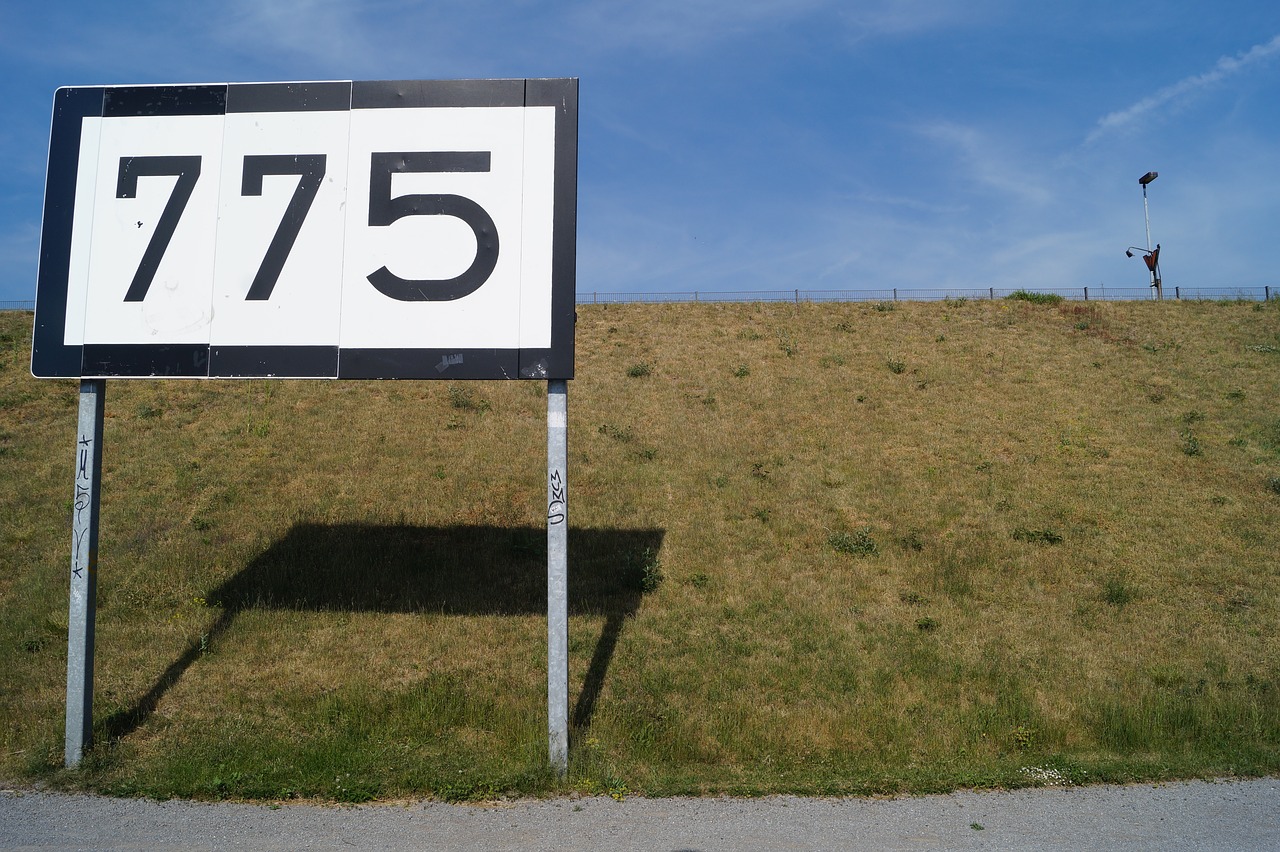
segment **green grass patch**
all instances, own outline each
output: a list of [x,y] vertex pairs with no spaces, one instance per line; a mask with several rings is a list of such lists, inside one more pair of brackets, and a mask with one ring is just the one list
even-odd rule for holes
[[878,546],[868,530],[863,529],[851,532],[839,532],[831,534],[828,538],[829,545],[839,553],[855,556],[866,556],[875,555],[878,551]]
[[1065,300],[1061,295],[1053,293],[1044,293],[1028,291],[1019,289],[1009,294],[1005,298],[1009,300],[1018,301],[1022,301],[1040,305],[1059,305]]
[[1012,537],[1015,541],[1038,544],[1053,545],[1062,543],[1064,537],[1055,530],[1048,528],[1039,528],[1017,527],[1012,531]]

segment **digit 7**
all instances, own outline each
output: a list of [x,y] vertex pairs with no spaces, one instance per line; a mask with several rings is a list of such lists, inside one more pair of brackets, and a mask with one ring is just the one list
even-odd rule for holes
[[245,300],[268,300],[271,295],[317,193],[326,171],[326,155],[247,155],[244,159],[241,196],[262,196],[264,175],[299,175],[299,181],[249,290]]
[[176,176],[177,179],[125,296],[125,302],[138,302],[144,299],[153,281],[161,260],[170,242],[200,174],[201,156],[141,156],[120,158],[116,198],[136,198],[138,177]]

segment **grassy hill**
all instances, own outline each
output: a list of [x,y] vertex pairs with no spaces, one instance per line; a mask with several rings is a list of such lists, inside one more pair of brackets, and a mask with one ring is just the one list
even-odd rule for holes
[[559,784],[545,771],[545,386],[538,383],[109,382],[107,386],[94,749],[78,773],[60,770],[76,383],[29,378],[29,314],[0,313],[0,777],[128,794],[356,800],[430,794],[455,799],[570,789],[593,793],[853,793],[1280,772],[1280,303],[1034,303],[1008,301],[916,304],[630,305],[579,308],[577,379],[570,383],[570,700],[574,727],[569,779]]

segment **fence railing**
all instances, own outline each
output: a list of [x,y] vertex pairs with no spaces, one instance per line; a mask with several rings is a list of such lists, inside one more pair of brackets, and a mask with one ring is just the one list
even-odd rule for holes
[[[716,291],[640,292],[576,292],[577,304],[737,302],[856,302],[974,300],[1005,298],[1019,289],[991,288],[883,288],[885,289]],[[1280,297],[1280,288],[1265,285],[1248,287],[1216,286],[1176,286],[1164,293],[1175,300],[1229,300],[1262,301]],[[1055,294],[1069,300],[1123,301],[1155,299],[1151,287],[1100,287],[1038,288],[1033,292]],[[34,301],[0,301],[0,310],[34,310]]]
[[[577,304],[737,302],[852,302],[987,300],[1003,298],[1028,288],[884,288],[860,290],[804,290],[633,292],[577,292]],[[1265,285],[1248,287],[1182,287],[1166,288],[1164,297],[1176,300],[1228,300],[1261,301],[1280,295],[1280,289]],[[1034,292],[1060,295],[1067,300],[1126,301],[1155,299],[1154,291],[1149,287],[1034,288]]]

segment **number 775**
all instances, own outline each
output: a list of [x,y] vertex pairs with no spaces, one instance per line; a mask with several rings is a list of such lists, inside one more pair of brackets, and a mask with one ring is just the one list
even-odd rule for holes
[[[374,152],[371,156],[368,225],[388,226],[402,218],[421,215],[446,215],[461,219],[474,231],[477,252],[469,268],[450,279],[408,279],[399,277],[384,266],[365,276],[373,287],[388,297],[402,301],[451,301],[471,294],[486,282],[497,264],[499,249],[497,229],[487,211],[471,199],[455,194],[414,194],[391,196],[391,178],[393,173],[460,172],[489,172],[491,152]],[[326,173],[326,154],[287,155],[248,155],[243,158],[241,196],[261,196],[265,176],[296,175],[299,180],[245,298],[249,301],[269,300]],[[201,174],[201,156],[139,156],[120,158],[116,198],[135,198],[140,178],[166,176],[177,178],[125,295],[124,302],[143,302]]]

